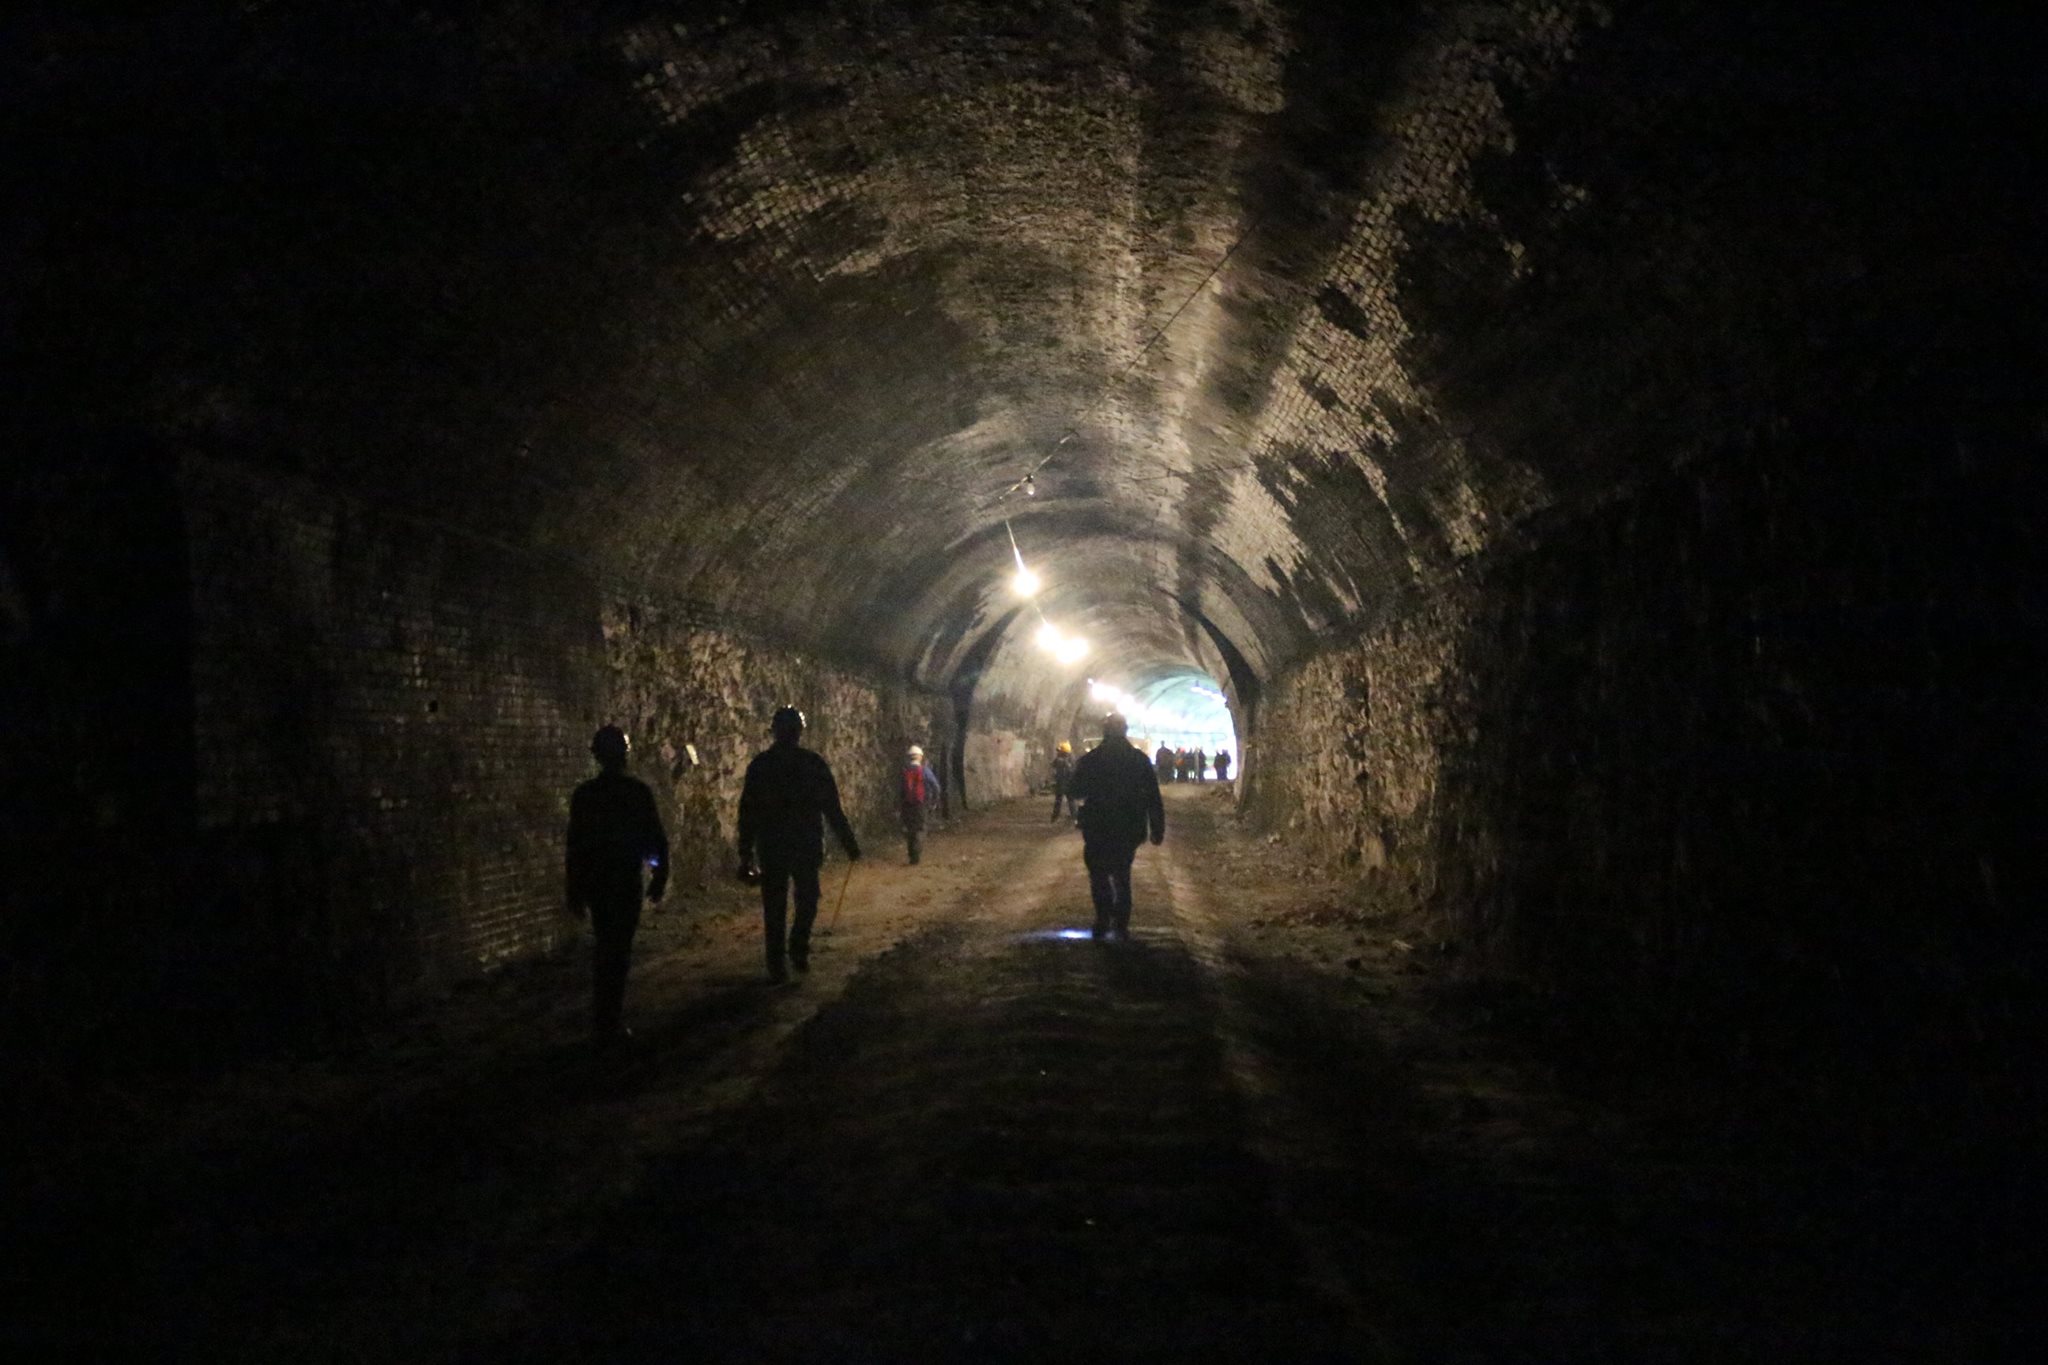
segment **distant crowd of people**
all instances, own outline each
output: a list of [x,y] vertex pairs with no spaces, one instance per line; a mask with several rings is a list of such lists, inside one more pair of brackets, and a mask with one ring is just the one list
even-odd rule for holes
[[[771,982],[807,971],[813,932],[822,897],[820,875],[828,826],[852,863],[861,860],[860,845],[841,804],[836,778],[825,758],[800,744],[807,723],[801,710],[785,705],[770,718],[771,744],[746,767],[737,817],[738,875],[761,891],[765,964]],[[608,724],[597,731],[589,749],[601,772],[574,789],[565,853],[567,908],[589,921],[594,939],[591,1026],[599,1041],[630,1037],[621,1017],[628,966],[643,903],[659,903],[669,880],[669,844],[648,786],[625,773],[632,745],[624,729]],[[1065,812],[1081,831],[1098,939],[1127,939],[1132,908],[1131,870],[1140,845],[1162,843],[1166,829],[1161,784],[1206,780],[1212,761],[1204,750],[1160,747],[1149,757],[1129,740],[1126,718],[1114,712],[1104,719],[1101,743],[1076,759],[1071,741],[1059,742],[1051,764],[1055,824]],[[929,815],[941,798],[940,779],[913,743],[897,769],[895,797],[909,865],[919,864]],[[1232,755],[1219,751],[1212,760],[1216,777],[1228,781]]]
[[[1204,749],[1170,748],[1163,742],[1153,754],[1153,762],[1159,782],[1207,782],[1212,760]],[[1217,781],[1228,781],[1232,757],[1228,751],[1219,751],[1212,759]]]

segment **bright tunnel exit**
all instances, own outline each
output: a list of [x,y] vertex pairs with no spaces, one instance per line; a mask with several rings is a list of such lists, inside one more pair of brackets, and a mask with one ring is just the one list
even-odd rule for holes
[[1128,718],[1132,743],[1149,753],[1160,747],[1201,753],[1206,761],[1201,777],[1205,780],[1215,777],[1214,760],[1218,753],[1229,753],[1235,761],[1241,754],[1228,699],[1212,677],[1190,669],[1149,679],[1129,690],[1108,679],[1090,679],[1089,696],[1093,705],[1120,710]]

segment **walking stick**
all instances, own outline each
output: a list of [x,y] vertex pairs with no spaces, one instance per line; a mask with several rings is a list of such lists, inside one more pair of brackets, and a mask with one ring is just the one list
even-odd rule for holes
[[829,921],[825,933],[830,934],[836,926],[836,922],[843,907],[847,889],[849,885],[854,868],[854,863],[849,861],[845,877],[842,882],[841,890],[837,898],[833,915]]

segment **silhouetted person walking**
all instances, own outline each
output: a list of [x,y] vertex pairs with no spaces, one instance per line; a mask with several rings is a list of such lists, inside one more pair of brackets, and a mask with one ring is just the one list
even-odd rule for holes
[[924,752],[919,745],[911,745],[907,752],[905,762],[898,776],[898,792],[900,821],[906,838],[908,863],[914,866],[920,862],[923,836],[926,830],[929,810],[940,800],[940,787],[938,777],[924,761]]
[[[746,772],[738,816],[738,849],[742,875],[751,880],[758,866],[763,905],[763,924],[768,976],[777,982],[787,979],[787,964],[802,972],[808,969],[809,942],[820,899],[819,872],[823,859],[823,823],[828,821],[850,860],[860,859],[859,845],[842,809],[834,776],[824,758],[798,744],[806,723],[799,710],[786,705],[775,712],[771,722],[773,746],[753,759]],[[788,891],[795,884],[796,913],[785,940]]]
[[1197,747],[1193,755],[1193,777],[1196,782],[1206,782],[1206,775],[1209,761],[1206,752]]
[[1062,740],[1058,743],[1051,767],[1054,800],[1051,819],[1055,823],[1060,819],[1063,803],[1071,815],[1075,809],[1069,789],[1074,769],[1071,742]]
[[1231,754],[1227,751],[1219,751],[1213,759],[1217,780],[1221,782],[1227,781],[1229,777],[1229,770],[1232,760]]
[[1126,719],[1115,712],[1105,718],[1103,743],[1079,759],[1070,788],[1073,798],[1083,803],[1078,816],[1084,839],[1084,854],[1095,911],[1094,937],[1127,938],[1132,906],[1131,871],[1137,848],[1149,834],[1153,845],[1163,842],[1165,819],[1157,772],[1143,753],[1128,743]]
[[650,789],[625,773],[631,743],[622,728],[608,724],[597,731],[589,747],[602,772],[577,787],[572,795],[566,845],[566,897],[571,914],[588,914],[594,935],[592,1015],[593,1034],[602,1041],[631,1036],[620,1020],[632,942],[640,919],[643,865],[653,870],[644,892],[648,902],[661,900],[669,874],[667,840]]
[[1172,781],[1175,768],[1175,757],[1172,750],[1163,741],[1153,756],[1157,781],[1162,784]]

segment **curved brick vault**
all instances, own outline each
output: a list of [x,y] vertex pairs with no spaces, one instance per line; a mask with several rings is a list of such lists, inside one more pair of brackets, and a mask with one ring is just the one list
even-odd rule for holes
[[[1663,119],[1641,137],[1698,138],[1692,119],[1758,111],[1660,108],[1616,77],[1670,80],[1674,43],[1734,37],[1704,94],[1733,101],[1779,46],[1816,35],[1792,23],[1715,26],[1683,5],[1638,43],[1605,4],[1230,2],[1209,4],[603,4],[573,23],[532,4],[363,18],[347,7],[251,6],[231,21],[178,13],[110,36],[56,21],[29,41],[46,107],[79,123],[51,155],[85,155],[93,133],[117,135],[84,229],[121,237],[66,286],[109,306],[166,366],[140,394],[150,422],[422,517],[559,553],[631,595],[695,599],[884,670],[940,685],[1001,613],[1004,515],[1054,582],[1044,605],[1090,632],[1108,674],[1192,660],[1225,677],[1202,617],[1262,676],[1466,565],[1536,514],[1674,452],[1622,449],[1482,412],[1555,385],[1544,328],[1579,245],[1654,186],[1596,186],[1616,148],[1590,145],[1584,120]],[[1667,268],[1657,222],[1609,263],[1618,275]],[[1514,316],[1480,362],[1445,352]],[[1591,45],[1600,59],[1585,89],[1571,86],[1572,61]],[[1004,491],[1036,468],[1035,498]],[[1754,172],[1762,194],[1792,167]]]
[[[1995,645],[2038,601],[2028,530],[2041,427],[2018,358],[2038,355],[2040,104],[2027,21],[1877,4],[1845,24],[1813,7],[1610,0],[880,0],[491,3],[170,5],[129,24],[30,5],[3,46],[18,154],[8,156],[15,444],[1,601],[30,669],[11,681],[17,762],[70,796],[9,814],[10,831],[181,829],[219,925],[286,903],[266,949],[393,992],[548,942],[527,881],[547,875],[561,785],[594,718],[630,716],[670,808],[712,867],[761,706],[780,692],[813,699],[827,744],[866,781],[904,736],[937,736],[972,791],[1020,791],[1097,674],[1133,688],[1195,667],[1230,690],[1246,742],[1246,810],[1522,965],[1667,1002],[1720,971],[1827,958],[1843,923],[1788,907],[1822,865],[1899,909],[1958,896],[1995,920],[2018,827],[1961,813],[2020,785],[2029,673]],[[1042,610],[1096,645],[1084,669],[1051,667],[1004,587],[1010,531],[1048,580]],[[1807,947],[1760,946],[1752,926],[1792,916]],[[1931,815],[1877,793],[1970,793]],[[1925,860],[1880,834],[1927,818]],[[478,864],[444,850],[502,839],[505,854]],[[368,909],[323,889],[350,868]]]
[[[358,22],[258,6],[234,21],[167,19],[93,51],[52,39],[45,79],[71,100],[107,99],[104,82],[143,81],[122,103],[155,111],[109,195],[157,198],[174,273],[127,307],[186,343],[177,381],[150,395],[162,419],[273,460],[413,514],[556,550],[630,593],[699,599],[869,664],[938,684],[1001,611],[1004,515],[1054,584],[1044,605],[1091,633],[1107,673],[1193,659],[1226,673],[1190,612],[1201,611],[1261,670],[1469,555],[1552,495],[1528,461],[1473,452],[1412,362],[1399,272],[1416,236],[1450,224],[1482,232],[1501,265],[1519,236],[1474,194],[1473,162],[1514,144],[1502,103],[1544,90],[1597,6],[1268,4],[607,7],[574,26],[529,5]],[[1559,183],[1532,210],[1567,213],[1574,187]],[[1003,491],[1049,456],[1030,499]]]

